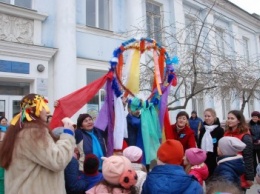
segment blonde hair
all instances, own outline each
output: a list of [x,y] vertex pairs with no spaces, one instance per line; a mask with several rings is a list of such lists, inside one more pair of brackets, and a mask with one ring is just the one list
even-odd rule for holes
[[215,110],[211,108],[208,108],[204,110],[204,114],[206,112],[210,112],[210,114],[214,117],[214,121],[216,121],[217,117],[216,115],[216,111]]

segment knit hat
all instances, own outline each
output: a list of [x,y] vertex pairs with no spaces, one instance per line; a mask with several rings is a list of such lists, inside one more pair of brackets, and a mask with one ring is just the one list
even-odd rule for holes
[[185,155],[191,165],[198,165],[204,162],[206,159],[207,158],[206,151],[203,150],[198,148],[190,148],[185,151]]
[[233,137],[225,136],[220,139],[218,143],[219,150],[221,151],[223,155],[236,155],[239,153],[237,152],[242,152],[246,146],[241,140],[235,137]]
[[182,145],[179,141],[171,139],[172,140],[166,140],[166,142],[162,143],[157,152],[157,156],[160,161],[167,164],[173,164],[180,165],[182,162],[184,154],[184,150]]
[[135,146],[131,146],[127,147],[125,150],[124,148],[123,155],[124,156],[127,158],[132,162],[136,162],[140,160],[142,156],[142,151],[139,147]]
[[130,160],[123,156],[111,156],[107,158],[106,157],[102,157],[103,161],[104,160],[102,168],[102,171],[104,179],[111,184],[116,185],[120,185],[127,189],[136,184],[137,180],[137,176],[135,171],[132,169]]
[[94,174],[98,172],[99,164],[99,160],[96,155],[92,154],[88,154],[85,156],[84,165],[83,163],[84,171],[87,174]]
[[251,113],[251,117],[258,116],[256,117],[260,118],[260,112],[256,111],[254,111]]

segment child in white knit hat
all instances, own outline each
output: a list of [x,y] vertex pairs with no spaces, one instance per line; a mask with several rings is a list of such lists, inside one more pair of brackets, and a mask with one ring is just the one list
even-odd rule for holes
[[137,194],[141,194],[142,190],[142,186],[145,180],[146,180],[147,173],[145,166],[142,164],[141,164],[143,153],[141,149],[139,147],[135,146],[130,146],[126,148],[125,148],[123,152],[123,156],[124,156],[130,160],[132,165],[132,168],[136,171],[138,178],[137,185],[136,183]]
[[214,177],[220,177],[225,180],[228,181],[232,182],[238,186],[239,187],[241,186],[240,177],[245,171],[245,167],[242,155],[237,154],[241,152],[245,149],[246,145],[239,139],[235,137],[233,137],[225,136],[220,139],[218,145],[218,153],[219,157],[217,159],[217,163],[218,165],[215,170],[213,174]]

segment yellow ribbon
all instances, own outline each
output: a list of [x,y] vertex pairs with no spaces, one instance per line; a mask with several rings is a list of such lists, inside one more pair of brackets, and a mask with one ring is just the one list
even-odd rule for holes
[[18,113],[17,115],[13,117],[10,123],[12,123],[10,124],[14,126],[18,121],[20,119],[21,113]]
[[155,71],[154,76],[156,83],[157,88],[159,95],[162,95],[162,93],[160,85],[162,82],[160,72],[158,60],[158,55],[156,51],[154,49],[153,53],[154,61]]
[[130,71],[128,79],[126,86],[133,94],[135,94],[139,93],[139,86],[140,72],[140,68],[139,64],[140,58],[140,52],[139,50],[135,50],[133,54],[132,61],[130,69]]

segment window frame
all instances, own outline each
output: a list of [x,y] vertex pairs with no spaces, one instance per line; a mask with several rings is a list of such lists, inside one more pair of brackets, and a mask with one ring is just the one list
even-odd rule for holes
[[194,46],[195,46],[197,38],[196,23],[196,22],[195,18],[191,17],[187,15],[185,15],[185,26],[186,32],[185,43],[187,44],[187,48],[190,49]]
[[[163,42],[163,35],[162,31],[161,31],[159,39],[161,40],[158,40],[155,35],[156,30],[155,23],[155,18],[159,18],[160,22],[160,24],[159,28],[162,29],[163,24],[162,20],[163,14],[162,16],[162,11],[163,5],[152,1],[147,1],[145,2],[146,12],[146,21],[147,35],[148,37],[153,39],[157,41],[157,43],[162,44]],[[159,8],[159,14],[147,10],[147,4],[149,4],[149,3],[153,5],[151,6],[158,6]],[[149,25],[148,22],[148,17],[152,18],[151,19],[151,23]],[[150,27],[151,31],[149,33],[148,26],[148,25],[152,26]]]
[[215,37],[216,41],[216,45],[218,53],[219,52],[221,52],[221,55],[225,56],[225,33],[224,35],[225,31],[225,30],[221,28],[217,27],[216,28]]
[[[112,19],[111,21],[111,16],[112,10],[111,12],[112,7],[111,4],[112,4],[111,0],[107,0],[108,2],[108,9],[107,7],[108,15],[108,19],[107,23],[108,22],[107,26],[109,27],[106,28],[100,27],[100,23],[99,20],[100,16],[99,7],[99,1],[101,0],[94,0],[95,2],[95,26],[93,26],[89,24],[87,24],[87,18],[88,16],[86,12],[86,26],[94,28],[97,28],[102,30],[106,30],[110,31],[111,29],[111,25]],[[85,5],[87,6],[87,4]],[[87,9],[87,7],[85,8]],[[87,12],[87,10],[85,11]]]
[[[31,7],[29,8],[30,7],[19,6],[15,4],[15,2],[19,0],[10,0],[9,1],[8,3],[4,2],[2,3],[4,3],[16,6],[22,8],[29,9],[33,9],[34,4],[34,0],[30,0],[31,2]],[[20,0],[18,1],[22,1]]]
[[248,38],[244,36],[242,38],[243,44],[242,42],[243,48],[243,56],[247,63],[248,62],[249,64],[250,60],[250,51],[249,47],[250,49],[249,44],[249,38]]

